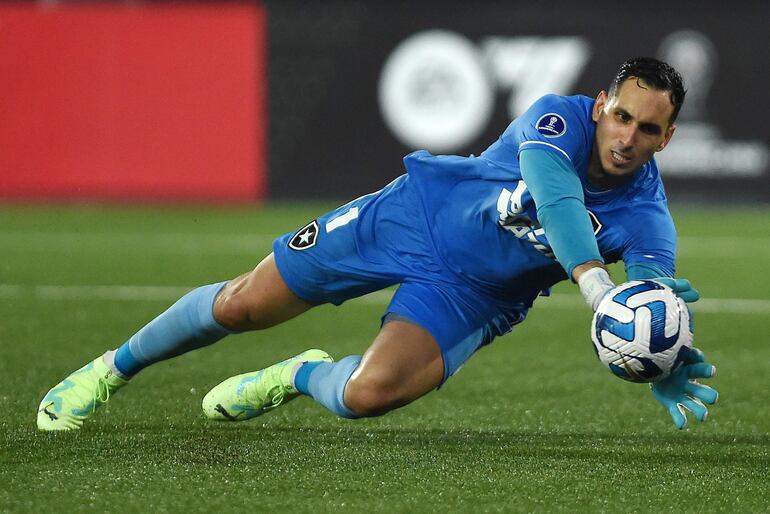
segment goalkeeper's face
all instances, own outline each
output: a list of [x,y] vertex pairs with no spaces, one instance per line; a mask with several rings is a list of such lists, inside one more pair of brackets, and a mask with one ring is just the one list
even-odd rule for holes
[[594,105],[592,116],[597,125],[589,176],[600,186],[613,187],[626,182],[634,172],[651,159],[655,152],[661,151],[669,142],[673,134],[675,127],[670,121],[674,109],[670,97],[670,92],[654,89],[635,77],[629,77],[611,97],[604,90],[599,94]]

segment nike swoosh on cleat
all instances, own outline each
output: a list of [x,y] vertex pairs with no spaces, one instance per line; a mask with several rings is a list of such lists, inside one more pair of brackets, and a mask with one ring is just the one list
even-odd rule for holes
[[54,402],[52,402],[46,406],[38,412],[43,412],[50,417],[51,421],[56,420],[59,418],[55,414],[49,411],[48,412],[48,407],[54,405]]
[[214,410],[218,412],[224,416],[226,418],[231,421],[237,421],[239,416],[243,415],[243,411],[239,412],[236,416],[229,414],[226,410],[221,404],[217,404]]

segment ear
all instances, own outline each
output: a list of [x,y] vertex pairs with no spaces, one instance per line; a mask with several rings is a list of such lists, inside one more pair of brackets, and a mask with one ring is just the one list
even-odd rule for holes
[[594,122],[598,122],[601,114],[606,104],[607,100],[607,92],[603,90],[598,94],[593,106],[592,113],[592,118]]
[[674,133],[677,126],[672,124],[668,128],[665,133],[663,142],[657,147],[655,151],[658,152],[662,151],[668,144],[673,136]]

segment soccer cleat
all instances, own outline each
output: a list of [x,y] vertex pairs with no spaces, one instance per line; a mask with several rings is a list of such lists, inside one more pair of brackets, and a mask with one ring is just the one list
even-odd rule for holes
[[78,429],[82,426],[83,420],[92,414],[98,407],[107,402],[116,391],[128,382],[119,377],[104,363],[103,355],[73,373],[49,391],[40,403],[37,416],[37,429],[49,431]]
[[301,395],[294,387],[292,381],[293,375],[301,364],[307,362],[334,362],[324,350],[312,349],[264,369],[231,377],[212,389],[203,399],[202,408],[207,418],[220,421],[241,421],[259,416]]

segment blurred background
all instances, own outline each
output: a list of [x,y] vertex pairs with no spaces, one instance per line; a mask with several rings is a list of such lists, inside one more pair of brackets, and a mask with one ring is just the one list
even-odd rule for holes
[[175,202],[250,203],[277,200],[345,200],[377,189],[402,172],[401,156],[422,147],[437,153],[478,154],[496,139],[508,122],[544,93],[595,95],[605,88],[621,61],[636,55],[656,56],[673,64],[684,74],[688,95],[672,145],[658,157],[672,202],[770,202],[770,99],[766,89],[770,52],[770,4],[763,2],[698,2],[696,7],[686,2],[498,2],[423,1],[81,2],[48,1],[0,3],[0,200],[21,201]]

